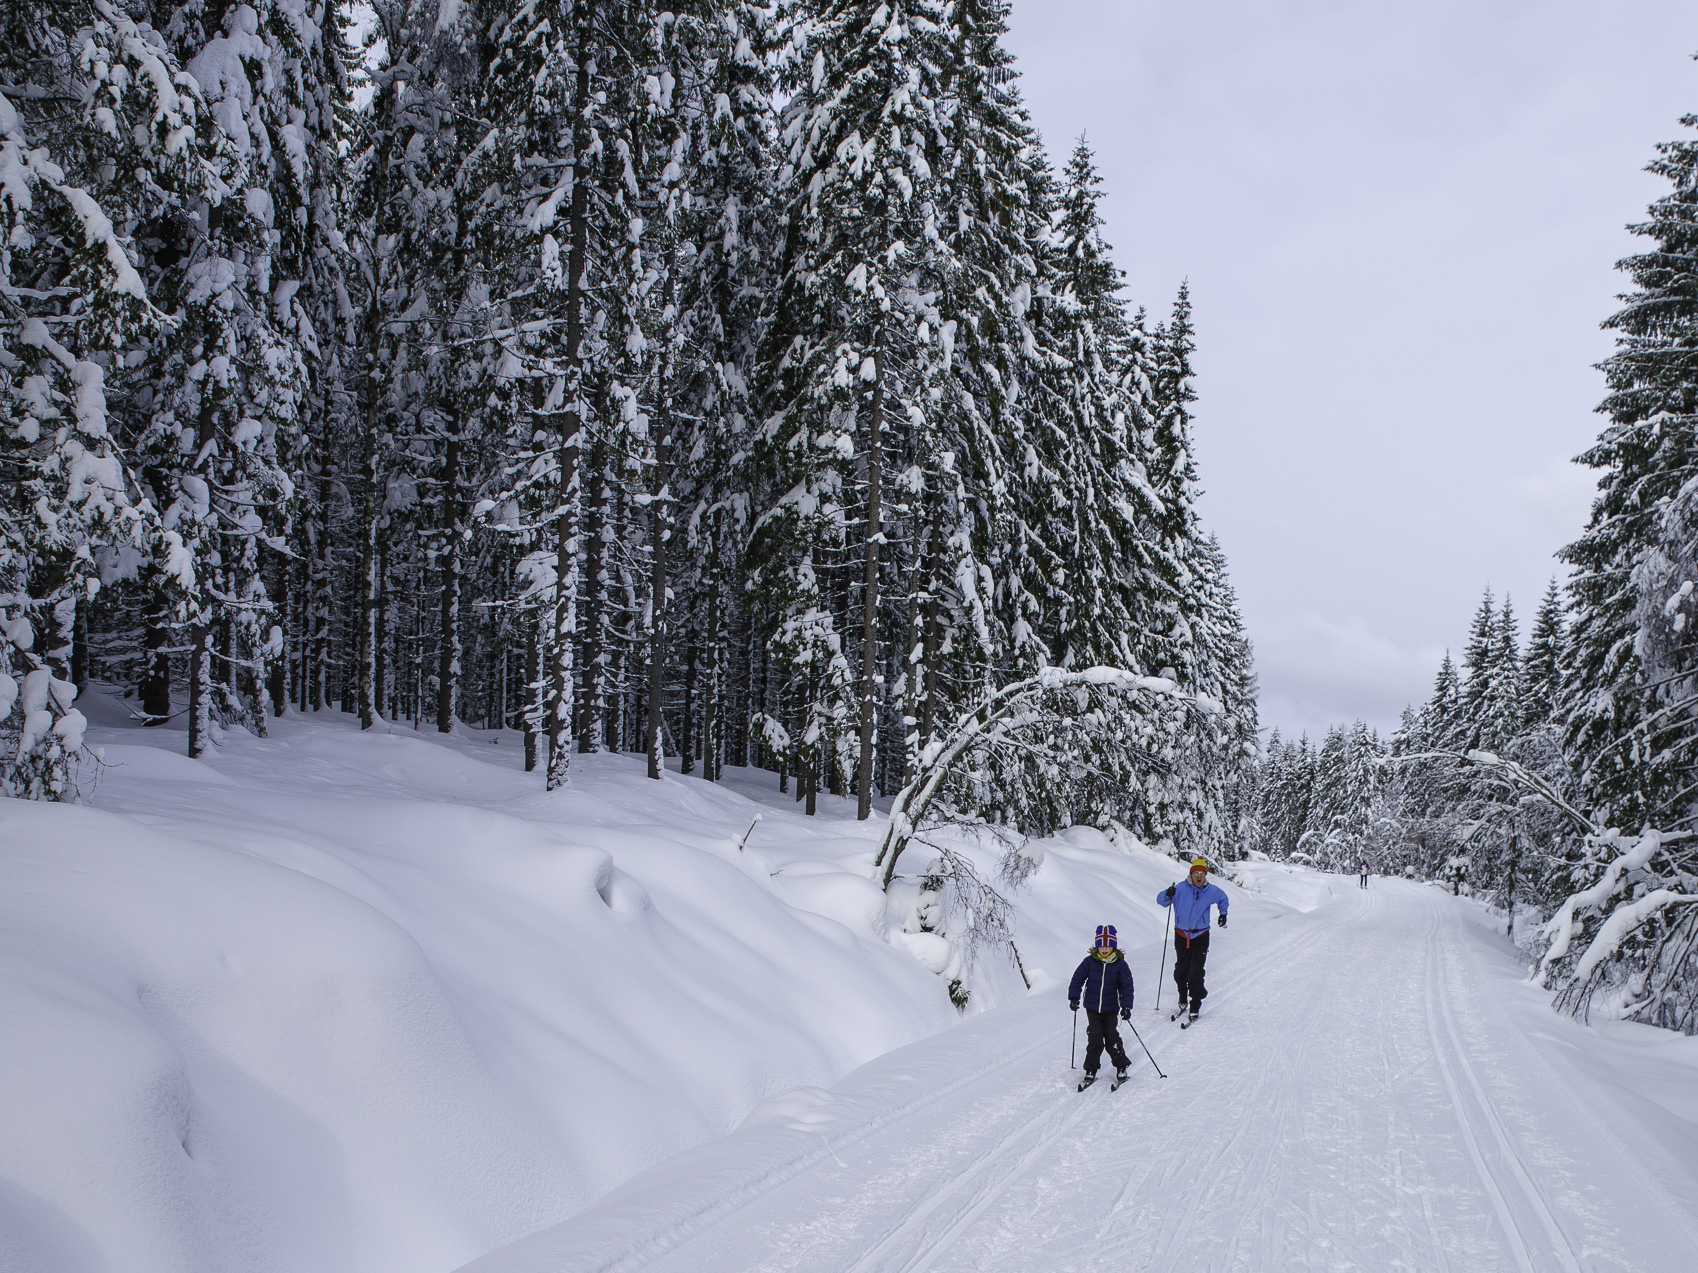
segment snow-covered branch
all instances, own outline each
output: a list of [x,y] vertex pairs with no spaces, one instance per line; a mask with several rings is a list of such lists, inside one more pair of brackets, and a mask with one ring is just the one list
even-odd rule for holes
[[1001,688],[973,709],[961,714],[951,729],[932,741],[921,755],[915,776],[896,796],[874,865],[883,886],[888,888],[901,853],[921,827],[953,767],[978,744],[992,736],[1023,713],[1041,709],[1045,696],[1073,689],[1097,690],[1113,694],[1144,693],[1200,707],[1196,698],[1183,692],[1168,678],[1142,676],[1119,668],[1099,666],[1075,672],[1053,667],[1044,668],[1035,675]]

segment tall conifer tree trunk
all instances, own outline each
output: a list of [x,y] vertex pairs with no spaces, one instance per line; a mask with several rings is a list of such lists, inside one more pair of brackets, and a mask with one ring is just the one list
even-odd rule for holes
[[549,753],[546,787],[552,791],[566,785],[569,773],[569,745],[574,702],[574,643],[576,635],[578,460],[588,422],[584,377],[584,282],[589,224],[590,129],[591,85],[590,47],[596,8],[595,0],[585,0],[576,8],[577,31],[572,133],[572,186],[568,233],[566,405],[574,417],[568,431],[564,430],[556,458],[559,475],[559,506],[555,515],[555,597],[547,726]]
[[310,706],[313,711],[322,711],[330,701],[329,676],[334,617],[334,564],[331,509],[334,481],[331,465],[325,463],[320,467],[315,525],[316,543],[309,564],[311,575],[309,581],[311,614],[309,647],[311,666],[310,677]]
[[210,744],[211,664],[211,627],[203,620],[192,627],[189,662],[188,755],[197,759],[205,753]]
[[585,475],[590,485],[584,541],[584,617],[581,625],[583,697],[578,707],[578,749],[581,754],[604,751],[607,741],[609,651],[608,653],[609,485],[607,478],[607,450],[599,431],[593,441],[588,441],[588,464]]
[[442,487],[442,512],[443,538],[440,561],[441,578],[440,631],[436,724],[438,731],[445,734],[452,731],[457,712],[462,650],[460,622],[462,574],[462,544],[459,497],[461,448],[460,439],[460,420],[457,414],[451,417],[450,431],[444,448]]
[[708,594],[706,661],[704,697],[701,718],[703,777],[716,782],[720,777],[720,759],[724,751],[721,734],[723,682],[722,662],[727,641],[721,614],[720,582],[716,565],[710,578]]
[[651,531],[651,607],[647,718],[648,777],[659,780],[664,767],[663,723],[664,675],[670,617],[667,552],[671,535],[670,496],[669,488],[673,421],[673,389],[676,349],[677,254],[675,237],[667,252],[664,310],[667,324],[657,389],[657,428],[654,488],[649,507]]
[[876,678],[878,639],[878,588],[882,526],[880,501],[883,460],[884,363],[882,338],[875,334],[873,353],[875,370],[869,419],[867,508],[864,547],[865,551],[863,598],[861,701],[857,804],[857,819],[864,820],[870,817],[876,729]]
[[[377,439],[380,421],[375,380],[376,357],[372,357],[373,375],[367,391],[373,396],[368,403],[362,443],[361,472],[364,491],[361,508],[361,549],[357,649],[357,710],[362,730],[371,728],[377,721],[377,652],[381,581],[379,560],[380,510]],[[377,327],[374,311],[372,327]]]
[[146,575],[148,601],[144,627],[144,660],[140,686],[141,702],[145,726],[165,724],[171,716],[169,647],[171,632],[172,608],[156,569],[150,569]]
[[362,485],[359,626],[357,641],[357,709],[362,730],[372,728],[378,719],[377,652],[380,598],[379,531],[382,497],[378,460],[378,444],[383,414],[382,357],[385,258],[390,157],[395,125],[395,100],[400,90],[400,81],[393,77],[378,95],[377,141],[373,156],[373,221],[368,303],[365,326],[365,415],[361,449],[361,481]]

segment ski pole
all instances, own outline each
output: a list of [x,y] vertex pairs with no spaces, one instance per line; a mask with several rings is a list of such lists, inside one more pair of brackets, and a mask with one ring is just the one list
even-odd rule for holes
[[1158,979],[1156,1000],[1154,1010],[1159,1013],[1160,998],[1165,969],[1165,957],[1173,913],[1173,907],[1166,908],[1168,912],[1168,924],[1164,926],[1164,941],[1160,965],[1158,971]]
[[1070,1069],[1076,1068],[1076,1053],[1077,1031],[1078,1012],[1076,1008],[1072,1012],[1073,1019],[1072,1040],[1072,1045],[1070,1049]]
[[1128,1018],[1125,1023],[1132,1029],[1134,1034],[1159,1076],[1164,1079],[1167,1077],[1160,1069],[1149,1050],[1129,1018]]

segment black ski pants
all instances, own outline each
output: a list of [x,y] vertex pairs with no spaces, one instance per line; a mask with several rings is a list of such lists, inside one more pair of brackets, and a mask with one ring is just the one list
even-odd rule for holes
[[1097,1072],[1101,1056],[1105,1046],[1116,1069],[1125,1069],[1128,1065],[1128,1060],[1118,1032],[1117,1013],[1113,1011],[1095,1011],[1087,1008],[1087,1045],[1084,1062],[1084,1071],[1093,1074]]
[[1205,966],[1210,934],[1206,931],[1193,938],[1181,931],[1175,932],[1175,955],[1174,978],[1179,994],[1182,1007],[1188,999],[1191,1010],[1197,1010],[1207,994],[1205,983]]

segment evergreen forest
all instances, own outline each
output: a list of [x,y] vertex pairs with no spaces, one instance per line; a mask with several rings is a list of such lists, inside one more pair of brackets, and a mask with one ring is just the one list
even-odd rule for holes
[[17,0],[0,18],[0,475],[0,783],[9,795],[63,801],[99,778],[76,700],[97,683],[147,725],[185,719],[191,757],[287,711],[352,713],[362,728],[521,730],[526,764],[550,790],[569,783],[573,754],[623,750],[715,780],[724,765],[764,767],[811,812],[824,791],[870,804],[907,783],[950,721],[1040,669],[1108,666],[1169,680],[1184,699],[1117,702],[1070,691],[951,782],[959,816],[1036,832],[1088,819],[1185,852],[1237,852],[1257,761],[1252,659],[1220,547],[1199,524],[1192,433],[1194,318],[1183,289],[1158,320],[1129,304],[1102,228],[1099,178],[1083,138],[1056,166],[1031,124],[1004,41],[1007,0],[687,0],[664,7],[641,0],[380,0],[348,8],[322,0]]
[[185,723],[190,757],[287,713],[348,713],[363,728],[512,730],[540,787],[564,787],[576,754],[621,751],[715,781],[727,765],[763,768],[811,814],[823,793],[854,800],[863,819],[937,758],[953,725],[1046,669],[1120,668],[1174,692],[1120,697],[1077,685],[1049,696],[949,777],[950,817],[1035,834],[1089,822],[1179,855],[1268,856],[1445,881],[1500,906],[1564,1002],[1698,1032],[1698,330],[1698,141],[1663,144],[1651,167],[1670,187],[1635,228],[1596,444],[1579,459],[1598,474],[1598,496],[1523,640],[1511,602],[1485,594],[1462,648],[1388,738],[1359,722],[1311,739],[1259,735],[1251,650],[1222,550],[1197,515],[1193,303],[1184,287],[1153,314],[1126,297],[1099,209],[1103,191],[1086,138],[1052,158],[1032,124],[1006,44],[1008,0],[369,0],[11,0],[0,22],[0,793],[63,802],[100,780],[78,696],[115,692],[141,724]]

